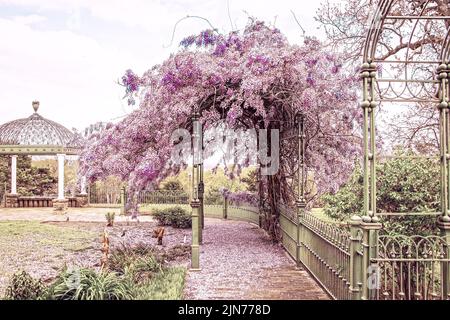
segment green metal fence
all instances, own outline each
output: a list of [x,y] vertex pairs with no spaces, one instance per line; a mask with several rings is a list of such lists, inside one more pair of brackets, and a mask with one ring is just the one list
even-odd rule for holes
[[391,300],[450,300],[450,234],[429,236],[380,235],[381,223],[366,222],[358,217],[352,217],[347,226],[340,226],[322,220],[303,210],[279,206],[283,246],[292,258],[309,271],[312,275],[334,299]]
[[351,299],[350,284],[351,255],[350,252],[350,233],[330,223],[324,222],[311,214],[306,212],[301,212],[297,215],[297,210],[279,204],[280,218],[280,224],[282,235],[282,242],[283,246],[290,256],[309,271],[310,273],[334,299]]
[[143,191],[139,192],[138,197],[138,203],[141,204],[187,204],[189,201],[189,197],[186,193],[178,191],[166,190],[157,190],[153,191]]
[[[259,225],[259,212],[258,208],[254,207],[245,206],[241,207],[235,206],[228,206],[227,215],[227,219],[232,220],[240,221],[244,221],[252,223]],[[205,217],[214,218],[224,218],[224,205],[205,205],[204,207]],[[159,204],[154,203],[150,204],[146,204],[144,208],[150,212],[153,210],[167,208],[175,206],[180,206],[186,210],[189,211],[191,208],[189,204],[179,204],[175,203],[169,204],[170,203]]]
[[372,259],[372,268],[377,273],[374,283],[376,287],[375,295],[371,299],[386,300],[448,300],[450,297],[448,292],[448,278],[444,278],[449,267],[448,248],[444,237],[438,236],[430,236],[426,237],[418,236],[405,236],[401,235],[391,236],[386,235],[379,237],[378,246],[378,256]]
[[252,223],[259,225],[259,210],[257,207],[243,206],[228,206],[227,217],[228,219],[235,220],[244,221]]
[[[121,206],[124,199],[126,201],[127,193],[121,186],[102,187],[102,188],[92,185],[89,190],[89,201],[90,205],[99,206],[105,205],[106,206]],[[138,192],[137,199],[139,205],[156,204],[188,204],[189,200],[189,196],[183,192],[173,190],[161,190],[145,191],[146,190]],[[125,198],[122,200],[123,194],[125,191]]]

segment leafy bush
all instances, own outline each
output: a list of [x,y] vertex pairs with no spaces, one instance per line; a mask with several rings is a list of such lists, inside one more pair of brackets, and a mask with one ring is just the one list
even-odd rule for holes
[[[18,194],[25,196],[39,196],[53,194],[57,193],[57,178],[52,173],[50,168],[39,168],[33,166],[31,157],[25,156],[19,156],[17,160],[17,176]],[[10,157],[5,155],[0,155],[0,183],[1,189],[6,184],[9,191],[10,189],[10,183],[11,179],[10,176],[11,172],[10,165]]]
[[109,270],[116,272],[120,275],[124,275],[130,277],[135,283],[143,280],[151,278],[154,274],[162,271],[162,259],[155,252],[153,248],[141,244],[133,248],[123,246],[112,251],[109,260]]
[[133,286],[127,279],[118,277],[116,273],[103,271],[98,273],[92,269],[78,268],[80,269],[68,270],[64,270],[57,278],[50,288],[50,292],[49,293],[50,299],[61,300],[116,300],[131,299],[133,296]]
[[6,287],[5,299],[10,300],[31,300],[42,299],[46,292],[46,287],[41,280],[36,280],[26,272],[22,271],[13,275],[7,288]]
[[192,219],[185,209],[181,207],[177,206],[176,207],[172,207],[164,209],[158,209],[154,210],[153,215],[160,224],[164,226],[171,226],[175,228],[190,228],[192,224]]
[[183,186],[181,182],[175,178],[171,177],[173,178],[165,179],[167,180],[162,183],[162,190],[179,191],[185,192],[184,191]]
[[113,227],[115,218],[115,212],[108,212],[105,216],[105,217],[107,221],[107,226],[109,227]]
[[[438,212],[440,195],[439,184],[440,171],[438,163],[430,159],[404,158],[393,159],[377,165],[377,212],[395,212],[399,213],[422,212]],[[324,213],[334,219],[341,221],[347,221],[353,214],[362,215],[363,205],[363,177],[361,168],[358,166],[346,185],[335,194],[324,195],[323,200],[325,205]],[[427,235],[436,233],[436,217],[430,216],[383,216],[382,221],[385,232],[392,234]]]

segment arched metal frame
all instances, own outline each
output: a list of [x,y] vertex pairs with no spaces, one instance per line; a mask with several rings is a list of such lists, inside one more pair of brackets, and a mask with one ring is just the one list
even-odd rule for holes
[[[363,64],[361,70],[361,76],[363,84],[363,101],[361,105],[364,114],[363,121],[364,173],[364,214],[363,221],[368,222],[378,222],[376,203],[376,153],[375,110],[381,103],[399,103],[403,104],[420,103],[434,103],[438,106],[440,121],[441,208],[440,221],[444,223],[450,222],[449,212],[450,196],[449,188],[450,184],[450,141],[449,137],[450,131],[449,105],[450,91],[449,83],[450,73],[450,30],[446,23],[450,20],[450,16],[430,15],[432,5],[437,5],[432,0],[425,0],[420,7],[410,8],[409,15],[398,15],[399,8],[407,3],[402,0],[379,0],[370,22],[363,54]],[[412,45],[413,41],[424,43],[429,43],[427,37],[431,36],[431,28],[440,31],[445,30],[445,36],[439,48],[434,48],[441,53],[434,57],[422,56],[422,52],[416,53]],[[384,51],[390,49],[382,44],[383,37],[388,36],[390,32],[404,32],[409,30],[408,41],[393,59],[382,58]],[[390,68],[397,71],[397,76],[391,77],[383,77],[382,73],[384,68]],[[395,25],[400,26],[398,31],[391,28]],[[432,78],[430,72],[434,73]]]

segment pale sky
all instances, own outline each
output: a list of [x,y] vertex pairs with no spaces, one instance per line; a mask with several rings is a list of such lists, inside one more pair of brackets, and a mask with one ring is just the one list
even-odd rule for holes
[[32,112],[31,102],[39,99],[41,115],[71,128],[83,129],[92,123],[116,119],[131,111],[123,99],[124,91],[116,82],[128,68],[140,74],[155,64],[162,62],[170,53],[178,50],[178,43],[185,37],[208,28],[208,24],[198,19],[189,19],[180,23],[176,31],[174,43],[169,47],[175,23],[187,15],[197,15],[208,19],[219,31],[228,32],[232,29],[230,19],[236,29],[243,29],[249,15],[273,24],[286,34],[292,43],[300,43],[302,34],[291,13],[292,9],[308,35],[324,37],[313,17],[320,3],[316,0],[166,0],[19,0],[0,0],[0,124],[14,119],[28,117]]

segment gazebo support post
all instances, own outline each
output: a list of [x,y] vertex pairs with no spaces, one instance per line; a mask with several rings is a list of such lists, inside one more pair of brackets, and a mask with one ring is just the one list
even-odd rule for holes
[[17,195],[17,155],[12,155],[11,158],[11,195]]
[[12,155],[11,158],[11,190],[10,194],[7,194],[5,200],[5,207],[10,208],[18,207],[18,197],[19,197],[17,193],[17,155]]
[[55,213],[60,213],[64,214],[67,212],[69,200],[65,198],[64,193],[64,170],[65,154],[57,154],[58,166],[58,195],[57,199],[53,201],[53,205]]

